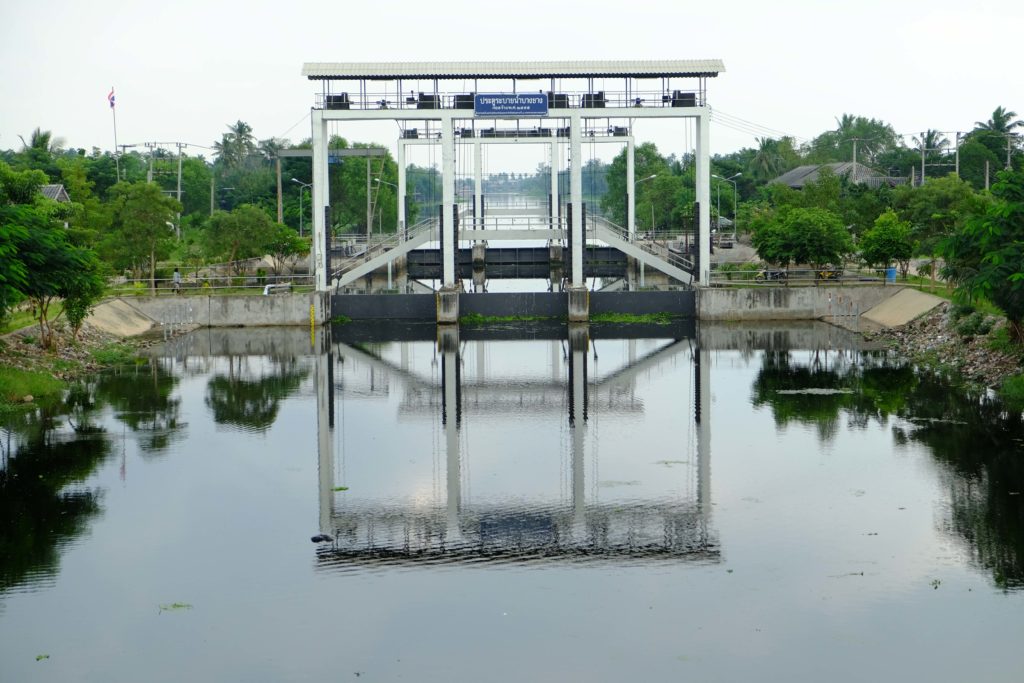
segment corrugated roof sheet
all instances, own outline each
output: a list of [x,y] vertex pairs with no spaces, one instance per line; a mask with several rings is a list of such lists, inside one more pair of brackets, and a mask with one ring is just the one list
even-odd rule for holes
[[796,189],[802,188],[805,184],[818,181],[820,177],[821,168],[829,167],[835,175],[847,175],[854,183],[865,183],[872,179],[884,177],[873,169],[858,162],[854,170],[852,162],[834,162],[826,164],[806,165],[799,166],[781,175],[769,182],[783,184]]
[[63,184],[47,184],[39,186],[39,192],[49,199],[61,202],[70,202],[70,198]]
[[713,77],[726,70],[721,59],[697,60],[559,61],[517,62],[389,62],[373,63],[339,62],[308,62],[303,65],[302,75],[312,80],[323,79],[394,79],[437,78],[441,79],[476,78],[626,77],[694,77],[698,76]]

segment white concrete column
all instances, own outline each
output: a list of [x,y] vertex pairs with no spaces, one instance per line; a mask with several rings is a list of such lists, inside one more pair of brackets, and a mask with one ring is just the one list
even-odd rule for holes
[[407,183],[405,157],[405,145],[404,140],[400,139],[397,146],[397,165],[398,169],[397,188],[398,238],[400,242],[405,240],[406,234],[406,218],[407,214],[406,203]]
[[448,288],[455,286],[455,247],[454,243],[455,193],[455,145],[453,119],[450,114],[445,114],[441,120],[442,176],[442,193],[443,227],[441,235],[442,275],[442,286]]
[[550,190],[551,198],[549,208],[550,214],[551,228],[554,229],[557,220],[559,204],[558,185],[558,175],[559,171],[558,164],[558,140],[557,135],[552,138],[550,145],[551,164],[550,165],[551,172],[550,185]]
[[633,137],[631,135],[627,143],[627,159],[626,181],[627,203],[627,225],[629,240],[631,242],[635,241],[636,231],[635,192],[636,192],[635,173],[635,149]]
[[482,214],[483,208],[482,159],[482,145],[479,138],[474,138],[473,144],[474,152],[474,214],[475,222],[474,229],[483,229],[483,224]]
[[574,111],[570,117],[570,200],[572,207],[572,223],[569,227],[570,242],[572,254],[571,273],[571,287],[584,287],[583,266],[584,227],[582,212],[582,146],[581,142],[582,134],[581,117],[578,111]]
[[698,231],[699,231],[700,267],[699,271],[696,275],[699,285],[708,286],[710,281],[710,155],[709,109],[700,107],[698,119],[698,131],[695,154],[696,186],[696,197],[699,204]]
[[312,198],[313,230],[312,249],[316,288],[319,291],[327,291],[330,285],[329,276],[325,268],[325,237],[327,228],[325,218],[325,209],[329,204],[329,191],[327,122],[323,118],[323,110],[314,109],[311,113],[312,129],[312,169],[313,173]]

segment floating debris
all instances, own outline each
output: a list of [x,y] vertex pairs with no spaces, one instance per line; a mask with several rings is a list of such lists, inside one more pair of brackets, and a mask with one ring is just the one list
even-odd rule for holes
[[173,611],[192,610],[192,605],[188,603],[175,602],[174,603],[166,604],[159,605],[159,610],[161,613],[165,611]]
[[828,395],[851,394],[855,392],[851,389],[812,388],[807,388],[805,389],[779,390],[776,393],[784,395]]
[[333,542],[334,539],[329,535],[325,534],[319,534],[311,537],[311,541],[315,543],[326,543]]
[[337,492],[341,491],[345,491],[349,490],[349,487],[345,486],[337,486],[333,488],[333,491]]

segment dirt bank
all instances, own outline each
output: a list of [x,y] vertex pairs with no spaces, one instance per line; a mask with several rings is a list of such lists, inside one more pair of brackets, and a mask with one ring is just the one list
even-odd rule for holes
[[926,365],[955,371],[967,381],[990,387],[998,387],[1004,378],[1022,372],[1022,355],[991,349],[992,340],[1004,323],[991,316],[987,322],[993,326],[988,334],[964,335],[957,331],[957,327],[964,328],[962,320],[954,320],[952,304],[946,302],[908,324],[875,332],[864,333],[867,339],[884,342],[911,360]]

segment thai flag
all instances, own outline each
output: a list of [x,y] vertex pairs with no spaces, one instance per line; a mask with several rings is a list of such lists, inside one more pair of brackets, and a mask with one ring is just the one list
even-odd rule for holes
[[115,97],[114,90],[113,86],[110,92],[107,97],[111,109],[115,108]]

